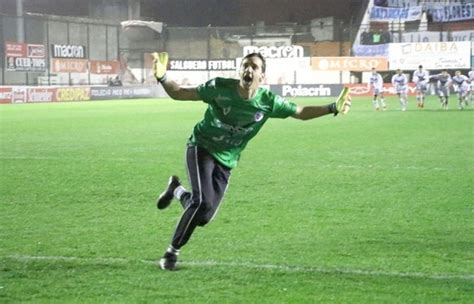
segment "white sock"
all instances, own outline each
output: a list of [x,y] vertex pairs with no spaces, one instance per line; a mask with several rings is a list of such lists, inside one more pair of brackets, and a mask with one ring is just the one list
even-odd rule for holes
[[167,252],[171,253],[177,255],[175,256],[179,255],[180,251],[181,250],[176,249],[171,245],[170,245],[167,250]]
[[183,193],[184,194],[186,191],[184,187],[180,185],[181,186],[179,186],[175,189],[173,194],[176,199],[180,200]]

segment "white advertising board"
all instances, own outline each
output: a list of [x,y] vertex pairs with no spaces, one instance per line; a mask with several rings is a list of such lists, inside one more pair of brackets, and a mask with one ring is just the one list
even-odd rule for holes
[[399,69],[410,70],[415,70],[421,64],[427,69],[465,69],[470,68],[471,42],[467,41],[461,42],[438,42],[416,43],[392,43],[389,47],[389,65],[391,70]]

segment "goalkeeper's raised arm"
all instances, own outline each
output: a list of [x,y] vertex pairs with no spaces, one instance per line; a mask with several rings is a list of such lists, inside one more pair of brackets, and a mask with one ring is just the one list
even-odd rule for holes
[[167,93],[172,99],[179,100],[201,100],[196,87],[183,87],[173,80],[167,78],[168,53],[164,52],[160,53],[152,53],[153,59],[153,73],[158,82],[160,82]]

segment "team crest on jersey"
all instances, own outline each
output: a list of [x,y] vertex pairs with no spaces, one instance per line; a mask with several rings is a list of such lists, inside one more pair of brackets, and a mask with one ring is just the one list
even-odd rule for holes
[[254,120],[257,122],[261,121],[263,119],[264,115],[263,113],[259,111],[260,112],[256,112],[254,116]]

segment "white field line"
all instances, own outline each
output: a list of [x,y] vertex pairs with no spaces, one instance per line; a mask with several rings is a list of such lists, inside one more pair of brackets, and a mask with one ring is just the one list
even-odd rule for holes
[[[49,161],[72,161],[70,160],[77,161],[102,161],[123,162],[137,162],[137,159],[131,158],[109,157],[104,158],[96,157],[61,157],[39,156],[0,156],[0,159],[9,160],[33,160],[42,161],[40,160]],[[145,162],[148,163],[163,163],[163,161],[159,161],[157,156],[156,161],[155,159],[149,160],[151,159],[140,160],[141,163]]]
[[[372,169],[377,170],[395,170],[418,171],[453,171],[459,169],[454,167],[438,167],[416,166],[397,165],[393,166],[388,166],[368,165],[364,166],[358,165],[334,164],[318,165],[305,164],[310,166],[322,168],[362,170]],[[120,162],[137,162],[137,159],[129,158],[112,157],[102,158],[97,158],[93,157],[89,158],[79,157],[65,157],[43,156],[0,156],[0,159],[9,160],[25,160],[66,161],[70,160],[79,161],[89,161],[94,160]],[[149,159],[141,160],[138,162],[155,163],[163,163],[163,161],[158,159],[158,157],[155,159]]]
[[[408,272],[386,271],[368,270],[344,268],[334,268],[314,267],[291,265],[265,264],[257,264],[245,262],[198,261],[180,261],[178,265],[206,268],[214,267],[237,268],[242,268],[260,270],[272,270],[291,273],[311,273],[330,274],[335,275],[339,274],[348,275],[373,276],[395,277],[402,278],[418,278],[423,279],[446,280],[456,279],[474,281],[474,274],[429,273],[417,272]],[[29,261],[76,262],[87,264],[95,264],[112,265],[137,263],[152,264],[156,264],[155,260],[116,258],[93,257],[95,258],[64,256],[41,256],[19,255],[0,256],[0,259],[8,259],[29,262]]]

